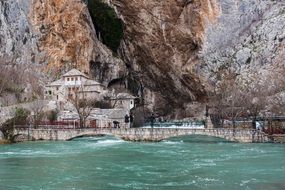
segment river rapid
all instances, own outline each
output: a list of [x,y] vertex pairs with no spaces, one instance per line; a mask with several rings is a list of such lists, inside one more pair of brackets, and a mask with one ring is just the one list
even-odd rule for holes
[[194,136],[175,138],[157,143],[142,143],[126,142],[106,135],[105,137],[94,137],[82,138],[66,142],[30,142],[8,145],[0,145],[0,190],[81,190],[129,190],[133,189],[144,190],[262,190],[285,190],[285,145],[277,144],[244,144],[224,142],[216,138]]

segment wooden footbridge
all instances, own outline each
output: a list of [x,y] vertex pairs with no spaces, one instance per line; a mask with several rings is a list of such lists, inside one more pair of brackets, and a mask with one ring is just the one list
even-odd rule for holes
[[255,143],[259,143],[268,142],[268,138],[266,134],[261,131],[257,130],[245,129],[237,129],[219,128],[209,129],[177,128],[121,128],[117,129],[113,128],[87,128],[75,129],[53,128],[42,128],[34,129],[27,127],[14,127],[14,134],[17,139],[30,140],[71,140],[75,138],[87,136],[110,135],[129,141],[159,141],[173,137],[193,135],[200,135],[223,138],[229,141],[236,142]]

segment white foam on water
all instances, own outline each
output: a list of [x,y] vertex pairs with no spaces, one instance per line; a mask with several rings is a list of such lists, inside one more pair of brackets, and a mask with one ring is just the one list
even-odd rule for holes
[[0,155],[5,155],[3,156],[7,155],[14,156],[12,155],[19,156],[33,156],[46,155],[44,156],[48,155],[51,156],[55,155],[59,155],[62,153],[60,152],[54,152],[43,150],[33,151],[35,150],[21,150],[23,151],[15,152],[1,152]]
[[195,159],[194,162],[194,166],[199,166],[197,167],[206,166],[216,166],[215,160],[209,159]]
[[194,166],[199,166],[197,167],[206,166],[216,166],[216,164],[214,163],[195,163]]
[[242,180],[240,184],[240,186],[244,186],[254,181],[256,181],[256,179],[254,178],[247,180]]
[[95,148],[108,146],[112,146],[123,143],[125,141],[118,139],[103,139],[105,140],[100,140],[92,142],[89,142],[85,144],[86,147],[91,148]]
[[254,152],[261,153],[265,153],[267,152],[259,148],[244,148],[239,151],[241,152]]
[[204,177],[206,178],[198,177],[198,181],[203,182],[218,182],[221,180],[212,178]]
[[166,140],[162,141],[162,143],[167,144],[181,144],[184,142],[182,141],[169,141]]
[[0,152],[0,155],[15,155],[19,152]]

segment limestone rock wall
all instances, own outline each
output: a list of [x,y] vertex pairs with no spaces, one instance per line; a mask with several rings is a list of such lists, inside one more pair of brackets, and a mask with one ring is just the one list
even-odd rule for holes
[[44,56],[38,48],[38,34],[34,33],[33,26],[30,24],[28,16],[31,6],[31,0],[5,0],[1,0],[0,3],[0,51],[1,65],[4,61],[8,61],[12,63],[19,63],[26,64],[26,63],[33,64],[35,66],[42,62]]
[[106,84],[113,79],[120,77],[125,73],[125,66],[122,60],[113,56],[112,52],[101,43],[96,37],[94,28],[86,5],[83,1],[77,0],[6,0],[0,2],[0,57],[4,59],[8,57],[16,63],[21,64],[34,63],[29,67],[40,67],[40,72],[44,72],[50,79],[54,79],[61,73],[71,68],[75,67],[87,73],[90,73],[90,62],[104,66],[104,77],[98,77],[101,71],[100,67],[95,78]]
[[123,59],[130,64],[133,70],[141,75],[145,88],[145,96],[150,100],[147,104],[152,110],[169,110],[169,104],[173,111],[182,115],[188,107],[193,107],[190,102],[197,101],[203,103],[207,99],[206,92],[212,90],[212,85],[223,79],[220,74],[225,71],[232,71],[245,80],[258,80],[251,75],[274,74],[277,67],[284,67],[284,28],[285,10],[284,1],[258,0],[194,0],[190,1],[184,0],[147,1],[141,0],[107,0],[114,7],[126,25],[125,38],[121,48]]
[[193,1],[183,0],[167,0],[163,1],[159,0],[108,0],[107,2],[117,9],[118,14],[125,24],[125,37],[121,47],[121,55],[125,62],[129,64],[133,72],[141,76],[144,87],[145,99],[150,101],[146,103],[153,110],[169,109],[164,105],[170,105],[173,111],[175,107],[183,108],[185,102],[198,101],[205,101],[205,93],[203,85],[195,72],[196,65],[199,60],[197,55],[202,46],[207,23],[214,22],[219,14],[219,8],[216,0],[197,0]]
[[221,13],[217,21],[207,26],[205,42],[203,44],[203,48],[200,54],[200,68],[201,74],[206,79],[210,78],[211,81],[216,82],[219,80],[223,80],[223,78],[218,79],[219,74],[226,70],[231,70],[239,75],[243,79],[251,81],[255,80],[254,75],[260,75],[273,74],[281,67],[285,67],[285,12],[285,1],[253,0],[220,0]]
[[[218,75],[225,70],[232,70],[242,77],[251,80],[256,80],[250,76],[255,73],[274,72],[276,68],[284,67],[285,9],[285,2],[281,0],[166,0],[103,0],[115,9],[124,24],[124,38],[119,49],[119,56],[115,57],[112,52],[98,40],[85,3],[80,0],[1,0],[0,5],[0,58],[18,64],[26,64],[31,68],[37,68],[38,73],[45,73],[49,79],[54,79],[58,74],[71,68],[76,67],[88,73],[91,66],[93,77],[107,85],[112,80],[123,77],[128,73],[138,80],[142,87],[139,94],[143,97],[147,106],[158,113],[172,114],[171,112],[182,117],[188,117],[190,112],[202,115],[195,107],[201,108],[207,100],[207,94],[209,83],[215,83],[219,80],[225,80]],[[42,81],[45,76],[39,75]]]
[[49,71],[53,70],[64,69],[74,67],[78,68],[86,73],[90,73],[90,63],[105,65],[105,70],[107,70],[104,77],[95,76],[95,78],[106,84],[111,80],[124,74],[125,71],[124,64],[120,59],[113,56],[111,51],[102,44],[96,37],[96,33],[86,5],[83,1],[73,0],[51,0],[47,1],[33,1],[30,17],[32,23],[37,32],[41,33],[41,37],[39,43],[41,49],[47,52],[47,68]]

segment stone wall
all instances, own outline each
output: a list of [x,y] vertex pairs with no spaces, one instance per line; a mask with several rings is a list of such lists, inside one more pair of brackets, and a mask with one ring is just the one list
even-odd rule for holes
[[285,135],[284,134],[282,135],[272,135],[272,137],[271,138],[274,143],[283,143],[281,144],[285,143]]
[[4,140],[4,136],[2,132],[0,130],[0,141],[3,140]]
[[[15,114],[15,112],[18,108],[22,108],[31,111],[33,111],[33,109],[36,105],[40,106],[37,100],[33,102],[24,103],[10,106],[2,107],[0,107],[0,124],[2,124],[7,120],[13,118]],[[41,101],[40,103],[43,107],[43,111],[47,111],[52,110],[56,108],[56,105],[52,104],[52,102],[45,101]]]
[[39,129],[19,128],[15,128],[15,135],[22,136],[26,137],[26,139],[35,140],[70,140],[77,137],[87,136],[106,135],[112,135],[125,140],[130,141],[155,141],[155,142],[172,137],[182,136],[189,135],[203,135],[217,137],[227,139],[228,141],[248,143],[254,143],[267,142],[268,140],[267,136],[263,133],[258,131],[246,130],[219,129],[170,129],[144,128],[117,129],[111,129],[113,128],[105,129],[92,128],[78,129]]

